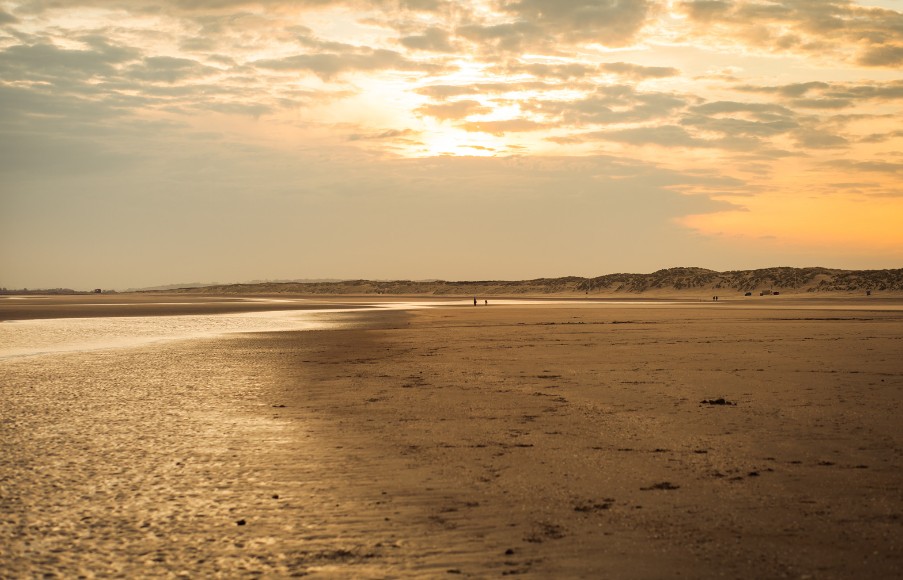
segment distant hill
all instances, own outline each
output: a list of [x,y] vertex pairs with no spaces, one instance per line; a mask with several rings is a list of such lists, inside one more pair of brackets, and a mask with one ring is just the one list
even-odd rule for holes
[[509,296],[526,295],[623,295],[721,294],[726,296],[735,293],[770,291],[788,294],[883,292],[903,293],[903,269],[883,270],[841,270],[816,267],[808,268],[779,267],[763,269],[719,272],[702,268],[679,267],[660,270],[650,274],[610,274],[593,278],[573,277],[551,278],[517,281],[380,281],[358,280],[305,282],[272,282],[220,285],[173,289],[168,292],[226,294],[378,295]]
[[[190,283],[179,283],[137,288],[130,288],[124,291],[126,292],[168,291],[173,290],[182,290],[198,288],[225,288],[236,284],[222,284],[218,282],[192,282]],[[246,286],[249,285],[278,284],[295,283],[302,284],[326,282],[335,282],[340,281],[337,279],[279,279],[275,280],[253,280],[239,284]]]

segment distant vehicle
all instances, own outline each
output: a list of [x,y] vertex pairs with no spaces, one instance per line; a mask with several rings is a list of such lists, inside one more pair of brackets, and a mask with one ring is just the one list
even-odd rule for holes
[[748,297],[751,296],[752,296],[752,292],[747,292],[743,295]]

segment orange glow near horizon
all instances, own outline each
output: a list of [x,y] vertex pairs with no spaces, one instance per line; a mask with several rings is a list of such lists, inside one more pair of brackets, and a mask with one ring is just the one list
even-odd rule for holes
[[742,206],[742,210],[686,216],[681,223],[705,235],[722,236],[738,240],[742,243],[762,241],[779,246],[818,248],[832,247],[846,251],[851,249],[887,252],[900,251],[903,246],[903,229],[900,225],[903,214],[903,197],[866,197],[839,192],[836,196],[802,196],[776,194],[745,198],[725,199]]

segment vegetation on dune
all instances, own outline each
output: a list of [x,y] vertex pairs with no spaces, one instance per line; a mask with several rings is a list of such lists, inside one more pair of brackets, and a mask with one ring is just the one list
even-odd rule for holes
[[718,294],[766,291],[798,293],[825,293],[879,291],[903,292],[903,269],[850,271],[817,267],[805,268],[778,267],[762,269],[720,272],[696,267],[676,267],[645,274],[616,273],[592,278],[575,277],[547,278],[516,281],[495,280],[475,281],[381,281],[361,280],[238,284],[179,289],[174,291],[189,293],[260,294],[407,295],[499,296],[548,294],[553,295],[631,294],[703,291]]

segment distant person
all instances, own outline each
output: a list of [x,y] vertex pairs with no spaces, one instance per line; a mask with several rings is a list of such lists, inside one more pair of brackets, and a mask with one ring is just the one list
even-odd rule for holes
[[474,297],[473,302],[474,306],[478,305],[477,304],[477,299],[478,298]]
[[487,299],[485,300],[484,301],[484,305],[488,305],[488,299]]

